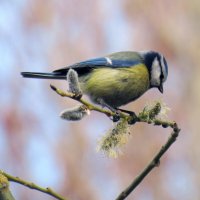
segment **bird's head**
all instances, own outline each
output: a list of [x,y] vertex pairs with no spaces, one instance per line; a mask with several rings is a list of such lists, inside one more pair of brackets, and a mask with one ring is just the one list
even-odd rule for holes
[[144,61],[147,66],[149,71],[150,81],[150,88],[151,88],[155,87],[158,88],[161,93],[163,93],[163,84],[166,80],[168,75],[168,66],[166,60],[163,55],[157,52],[152,51],[148,52],[142,53],[143,55]]

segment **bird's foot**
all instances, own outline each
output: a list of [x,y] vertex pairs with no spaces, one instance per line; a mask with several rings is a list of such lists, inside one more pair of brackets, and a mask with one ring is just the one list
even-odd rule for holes
[[120,120],[120,113],[121,111],[113,107],[108,104],[102,99],[98,99],[98,103],[103,107],[106,107],[107,108],[115,114],[111,117],[111,118],[113,122],[116,122]]
[[98,103],[103,107],[106,107],[114,113],[114,114],[111,119],[112,119],[113,122],[115,122],[119,121],[121,117],[120,114],[121,112],[126,113],[129,115],[128,120],[128,124],[132,124],[131,125],[136,123],[138,120],[138,118],[136,114],[135,113],[135,112],[122,109],[113,107],[108,104],[102,99],[98,99]]
[[128,123],[132,125],[133,124],[135,124],[138,120],[138,118],[136,114],[135,113],[135,112],[122,109],[116,108],[117,111],[119,111],[129,114]]
[[81,99],[83,95],[81,94],[83,93],[74,93],[73,96],[74,99],[79,100]]
[[120,112],[116,111],[113,113],[115,113],[112,117],[112,121],[114,122],[118,122],[120,119]]

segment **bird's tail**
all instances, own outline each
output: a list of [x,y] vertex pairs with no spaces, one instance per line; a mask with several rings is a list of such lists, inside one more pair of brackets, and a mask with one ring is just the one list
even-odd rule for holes
[[53,73],[48,73],[32,72],[21,72],[21,75],[26,78],[31,78],[46,79],[67,79],[65,78],[67,77],[62,74],[51,72]]

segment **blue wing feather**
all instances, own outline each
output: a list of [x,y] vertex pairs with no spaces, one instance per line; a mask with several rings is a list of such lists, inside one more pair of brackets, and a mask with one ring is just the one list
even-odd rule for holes
[[137,65],[140,61],[138,60],[133,60],[127,59],[129,60],[112,59],[105,57],[99,57],[101,58],[97,58],[88,60],[74,64],[64,68],[53,71],[53,73],[66,75],[67,71],[71,68],[78,72],[79,75],[87,73],[93,69],[103,67],[117,68],[126,67]]

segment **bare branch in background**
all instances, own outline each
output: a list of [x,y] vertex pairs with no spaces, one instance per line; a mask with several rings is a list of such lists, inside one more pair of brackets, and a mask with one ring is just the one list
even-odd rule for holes
[[[30,189],[34,189],[47,194],[52,196],[53,197],[57,198],[55,199],[64,200],[68,200],[55,192],[50,188],[49,187],[45,188],[41,187],[34,183],[26,181],[18,177],[15,177],[3,171],[1,171],[0,175],[2,175],[7,178],[8,181],[15,182],[30,188]],[[10,199],[8,200],[12,200],[14,199]],[[4,200],[3,198],[2,200]]]
[[15,200],[15,199],[12,194],[9,188],[9,181],[8,179],[4,174],[0,173],[0,200]]

